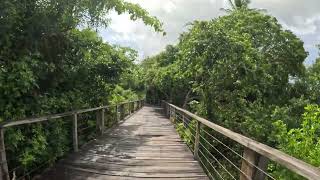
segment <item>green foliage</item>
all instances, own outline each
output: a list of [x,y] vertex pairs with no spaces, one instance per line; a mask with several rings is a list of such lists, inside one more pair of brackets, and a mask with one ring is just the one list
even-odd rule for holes
[[181,138],[187,145],[193,149],[194,143],[195,139],[194,141],[195,132],[194,132],[191,130],[196,128],[196,121],[192,120],[191,122],[187,124],[181,123],[177,123],[176,125],[176,129]]
[[303,62],[307,55],[303,47],[303,42],[289,31],[283,29],[276,19],[255,10],[244,8],[210,21],[194,21],[188,32],[183,33],[178,44],[162,53],[143,62],[146,70],[146,81],[149,86],[148,89],[151,95],[157,94],[161,97],[184,107],[191,101],[196,101],[200,103],[202,108],[198,113],[224,126],[233,130],[265,142],[268,136],[272,118],[270,115],[276,107],[288,104],[292,96],[287,90],[293,87],[289,80],[293,77],[301,77],[306,72]]
[[[192,23],[188,31],[181,34],[179,41],[176,46],[168,46],[166,50],[155,56],[146,59],[141,63],[147,90],[147,97],[154,102],[164,99],[178,105],[188,109],[222,126],[274,147],[278,147],[289,153],[318,166],[318,130],[312,134],[312,130],[305,127],[300,118],[304,111],[304,107],[311,103],[319,103],[320,62],[318,59],[315,64],[306,69],[303,63],[307,55],[301,40],[291,32],[283,29],[276,19],[257,10],[247,8],[249,1],[230,1],[233,8],[227,15],[208,21],[196,21]],[[281,179],[300,178],[287,173],[288,171],[272,164],[269,170]],[[180,135],[186,142],[190,143],[189,132],[179,123],[177,128]],[[241,149],[228,139],[221,137],[223,143],[228,144],[241,153]],[[221,162],[228,164],[213,148],[207,147]],[[222,151],[227,150],[216,143],[215,146]],[[312,119],[307,112],[304,119]],[[236,162],[241,160],[229,155]],[[278,131],[273,127],[278,125]],[[312,147],[315,151],[309,151]]]
[[140,96],[135,92],[129,89],[126,90],[122,88],[123,87],[117,85],[112,92],[111,95],[108,100],[111,104],[117,104],[126,101],[131,101],[136,100],[143,97]]
[[147,91],[147,99],[153,99],[153,101],[157,101],[165,99],[170,102],[174,102],[179,105],[183,105],[185,108],[186,102],[192,99],[192,93],[190,84],[188,79],[184,78],[181,73],[181,68],[178,63],[179,56],[177,47],[169,45],[167,46],[165,51],[154,57],[148,58],[144,60],[141,64],[144,74],[144,81],[146,85]]
[[314,64],[310,67],[307,70],[307,75],[305,79],[305,85],[307,88],[307,94],[314,103],[320,104],[320,58],[318,58]]
[[[301,123],[301,127],[298,128],[288,129],[287,125],[280,120],[272,124],[276,130],[275,137],[279,143],[279,148],[283,151],[295,157],[311,164],[317,167],[320,167],[320,158],[319,160],[320,152],[320,138],[319,134],[320,130],[320,107],[317,105],[308,105],[305,109],[305,113],[303,114]],[[302,179],[301,177],[281,167],[276,167],[275,174],[281,179]]]
[[[127,74],[138,68],[134,63],[137,53],[131,49],[111,45],[103,41],[98,35],[94,28],[109,25],[108,12],[115,11],[119,14],[128,13],[132,20],[141,19],[145,24],[149,25],[159,32],[163,32],[162,23],[156,18],[151,16],[137,4],[129,3],[123,0],[106,0],[98,1],[76,0],[3,0],[0,6],[0,115],[0,121],[16,120],[28,117],[63,112],[77,109],[97,106],[122,101],[137,99],[136,91],[140,91],[140,88],[125,86],[138,78],[131,78]],[[7,152],[10,157],[14,157],[9,163],[10,168],[20,165],[24,167],[17,170],[17,174],[27,172],[46,161],[52,162],[63,155],[72,147],[70,143],[70,123],[59,121],[38,124],[7,129],[6,134]]]

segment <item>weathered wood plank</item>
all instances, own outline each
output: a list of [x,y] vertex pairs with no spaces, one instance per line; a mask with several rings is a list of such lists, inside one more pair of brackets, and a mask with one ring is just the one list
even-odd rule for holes
[[201,177],[203,178],[208,177],[202,173],[204,172],[197,173],[189,172],[171,173],[163,173],[159,172],[145,173],[134,172],[124,171],[112,171],[106,170],[108,171],[103,170],[99,170],[95,169],[85,168],[70,166],[65,165],[64,167],[68,169],[71,169],[85,172],[89,172],[102,175],[108,175],[124,177],[131,177],[150,178],[179,178],[198,177],[200,178]]
[[141,166],[143,165],[135,166],[131,166],[115,164],[108,164],[96,162],[88,162],[85,161],[81,162],[68,162],[63,164],[74,167],[78,167],[82,168],[99,170],[106,171],[114,171],[123,172],[123,171],[135,173],[183,173],[187,172],[192,173],[201,173],[204,171],[198,166],[200,165],[190,165],[186,164],[184,165],[180,164],[179,166],[167,164],[164,161],[163,164],[151,165],[147,165]]
[[132,159],[120,159],[116,160],[116,159],[105,158],[101,158],[97,160],[90,160],[92,159],[87,160],[77,159],[68,159],[63,161],[63,163],[69,163],[67,162],[78,163],[99,163],[111,165],[115,164],[116,165],[131,166],[135,166],[142,167],[142,168],[146,166],[161,166],[169,167],[173,166],[178,167],[183,167],[188,166],[186,167],[192,166],[199,167],[199,165],[197,161],[187,160],[181,159],[183,160],[171,160],[161,159],[157,160],[151,159],[147,160],[147,159],[142,160]]

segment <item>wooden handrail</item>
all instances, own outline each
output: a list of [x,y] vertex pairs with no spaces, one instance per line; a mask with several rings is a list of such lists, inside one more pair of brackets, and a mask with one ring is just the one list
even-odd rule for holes
[[320,169],[309,164],[303,161],[289,155],[283,152],[261,143],[235,132],[213,123],[186,110],[169,103],[161,101],[166,105],[185,114],[215,131],[233,140],[247,148],[263,156],[268,158],[273,161],[280,164],[298,174],[306,178],[314,180],[320,180]]
[[19,120],[15,120],[5,121],[0,123],[0,128],[5,128],[19,125],[35,123],[43,121],[46,121],[60,118],[70,116],[74,114],[78,114],[95,111],[112,107],[120,106],[121,105],[130,103],[135,102],[142,101],[140,100],[135,100],[137,101],[132,101],[124,102],[114,105],[102,106],[93,108],[83,109],[72,111],[61,113],[50,115],[34,118],[30,118]]

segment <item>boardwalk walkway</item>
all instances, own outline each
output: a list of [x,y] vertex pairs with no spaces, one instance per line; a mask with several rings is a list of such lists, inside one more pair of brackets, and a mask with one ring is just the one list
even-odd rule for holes
[[198,179],[208,179],[197,161],[195,161],[192,154],[185,144],[181,140],[170,121],[162,115],[159,108],[149,106],[145,106],[139,111],[117,127],[112,129],[100,138],[95,141],[90,143],[84,147],[78,152],[61,161],[40,179],[55,180],[80,180],[87,179],[91,180],[95,179],[102,180],[119,180],[156,179],[156,180],[165,179],[185,179],[189,180]]

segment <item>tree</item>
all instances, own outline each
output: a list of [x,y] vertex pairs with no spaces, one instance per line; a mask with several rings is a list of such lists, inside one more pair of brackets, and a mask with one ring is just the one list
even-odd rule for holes
[[[319,104],[320,104],[320,58],[317,58],[314,64],[307,69],[305,84],[305,85],[307,88],[308,95],[312,101],[313,102]],[[320,46],[319,47],[320,49]]]
[[[307,54],[303,47],[303,42],[296,37],[293,33],[282,28],[275,18],[263,14],[256,10],[244,9],[239,9],[226,16],[220,17],[210,21],[195,21],[189,31],[181,35],[180,40],[177,46],[178,51],[175,57],[175,63],[178,71],[166,77],[173,80],[178,76],[178,81],[184,82],[184,86],[180,86],[168,85],[169,88],[182,88],[173,90],[179,92],[183,92],[187,89],[192,89],[193,94],[200,103],[198,110],[200,110],[202,115],[226,127],[264,142],[268,140],[268,130],[271,125],[271,119],[270,115],[276,106],[281,106],[289,102],[291,95],[287,93],[291,86],[289,79],[302,76],[305,72],[305,68],[303,62]],[[164,68],[157,63],[163,61],[161,56],[158,56],[153,69]],[[157,87],[166,93],[169,93],[168,89],[162,89],[167,86],[162,85]],[[180,101],[173,101],[177,104],[184,104]]]
[[248,8],[248,4],[249,5],[251,1],[249,0],[230,0],[228,1],[233,10],[241,9],[246,8]]

